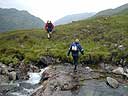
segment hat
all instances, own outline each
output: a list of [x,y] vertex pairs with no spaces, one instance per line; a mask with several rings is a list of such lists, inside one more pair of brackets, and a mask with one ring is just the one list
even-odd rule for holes
[[79,39],[76,39],[75,42],[79,42]]

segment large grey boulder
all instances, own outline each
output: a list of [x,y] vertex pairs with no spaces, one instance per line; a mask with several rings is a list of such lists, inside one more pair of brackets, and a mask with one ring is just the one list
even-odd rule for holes
[[39,66],[40,67],[41,65],[41,68],[47,67],[47,66],[55,63],[57,61],[52,57],[48,56],[44,56],[42,57],[41,57],[39,61],[37,66]]
[[126,76],[128,78],[127,68],[124,72],[124,68],[120,67],[118,67],[118,68],[113,70],[112,72],[118,74]]
[[0,73],[3,74],[8,75],[9,71],[8,73],[8,67],[5,65],[1,63],[0,64],[0,70],[1,72]]
[[124,73],[124,69],[121,67],[119,67],[115,69],[112,71],[114,73],[123,75]]
[[17,72],[13,71],[9,73],[9,80],[11,80],[15,81],[16,79],[16,73]]
[[118,88],[119,86],[119,84],[117,80],[110,77],[107,77],[106,80],[107,80],[107,84],[113,88]]
[[28,80],[29,76],[28,77],[29,65],[26,64],[22,61],[20,64],[20,66],[19,64],[16,70],[17,79],[20,80]]

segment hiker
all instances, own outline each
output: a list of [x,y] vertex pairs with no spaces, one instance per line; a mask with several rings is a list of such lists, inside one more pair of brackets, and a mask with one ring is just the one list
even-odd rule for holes
[[51,36],[54,26],[51,21],[48,20],[46,24],[45,25],[45,30],[47,31],[48,35],[48,39],[52,38],[51,37]]
[[72,53],[73,63],[75,65],[74,69],[75,73],[77,68],[78,63],[79,53],[80,51],[83,56],[84,54],[84,50],[79,43],[79,39],[76,39],[75,42],[74,42],[71,44],[67,54],[68,57],[70,55],[70,51]]

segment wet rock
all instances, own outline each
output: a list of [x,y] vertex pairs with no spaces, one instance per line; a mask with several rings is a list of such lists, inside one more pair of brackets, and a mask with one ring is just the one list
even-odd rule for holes
[[2,74],[6,74],[5,75],[9,74],[8,69],[7,67],[3,66],[2,70]]
[[[75,80],[72,76],[68,75],[67,76],[67,72],[64,72],[62,69],[60,72],[61,67],[59,66],[56,67],[58,68],[54,68],[52,67],[45,71],[42,75],[42,80],[41,80],[43,85],[43,89],[41,90],[43,90],[41,94],[42,94],[44,95],[39,95],[37,91],[37,93],[33,93],[37,95],[33,95],[31,96],[38,96],[38,95],[41,96],[56,96],[55,94],[58,92],[66,90],[70,90],[74,88],[74,86],[75,88],[77,83],[73,83],[75,82],[71,80]],[[60,96],[62,95],[57,95]]]
[[56,63],[61,63],[61,61],[58,57],[56,60]]
[[47,67],[47,66],[55,63],[55,59],[51,58],[53,57],[47,56],[45,56],[41,58],[40,59],[37,66],[40,66],[42,68]]
[[109,86],[111,86],[113,88],[118,88],[119,86],[119,84],[117,80],[110,77],[107,77],[106,79]]
[[85,71],[86,69],[89,73],[90,72],[94,70],[89,67],[85,67]]
[[13,71],[9,73],[9,80],[11,80],[15,81],[16,79],[16,73],[17,72]]
[[103,62],[101,63],[99,63],[99,65],[103,71],[108,72],[108,73],[112,72],[112,71],[114,68],[115,67],[110,64],[106,64]]
[[11,71],[15,71],[14,67],[13,69],[14,66],[11,62],[8,67],[8,71],[11,72]]
[[105,71],[108,72],[112,72],[113,68],[114,70],[113,66],[109,65],[110,64],[105,64],[104,67]]
[[125,79],[126,76],[128,80],[128,74],[126,73],[123,74]]
[[1,74],[3,74],[7,75],[9,72],[8,71],[8,67],[5,65],[1,63],[0,64]]
[[8,76],[6,75],[0,75],[0,84],[5,83],[7,83],[9,80]]
[[124,73],[124,69],[121,67],[119,67],[115,69],[112,71],[114,73],[123,75]]
[[40,82],[40,83],[46,81],[44,80],[49,80],[47,79],[51,76],[50,75],[46,70],[45,72],[43,72]]
[[[93,91],[95,93],[99,92],[99,93],[95,96],[99,96],[99,95],[98,94],[103,94],[101,96],[109,96],[107,95],[116,96],[124,96],[121,94],[117,95],[118,93],[118,91],[114,93],[116,93],[116,95],[111,94],[113,91],[112,92],[111,88],[107,87],[105,82],[103,81],[102,85],[100,82],[101,78],[106,78],[105,74],[107,74],[104,72],[105,73],[93,71],[89,71],[87,70],[92,68],[83,66],[79,65],[78,64],[77,71],[78,72],[75,72],[73,71],[74,67],[73,65],[66,63],[66,66],[65,64],[52,66],[52,64],[47,71],[46,69],[45,72],[42,74],[41,87],[40,87],[34,91],[34,93],[30,96],[84,96],[88,93],[87,92]],[[119,85],[116,81],[112,79],[113,80],[108,79],[111,77],[107,78],[107,79],[113,88],[117,88],[118,84]],[[104,95],[103,92],[105,91],[98,91],[102,89],[101,85],[102,87],[103,85],[106,89],[103,90],[109,90],[110,94],[108,94]],[[92,84],[91,82],[88,86],[86,82],[90,82],[92,80],[96,81]],[[96,94],[90,94],[92,95],[86,95],[87,96],[92,96]],[[99,81],[98,85],[96,79],[97,80],[99,80]],[[90,87],[90,85],[91,84],[94,86]],[[106,73],[108,74],[110,74],[110,73]],[[99,87],[99,89],[96,88]],[[86,92],[84,91],[87,90]],[[93,70],[95,70],[94,68]]]
[[30,64],[29,72],[40,72],[40,70],[37,66],[31,65]]
[[25,62],[21,62],[19,66],[17,67],[16,71],[17,79],[20,80],[27,80],[29,77],[27,73],[28,73],[29,69],[29,65],[25,64],[23,63]]

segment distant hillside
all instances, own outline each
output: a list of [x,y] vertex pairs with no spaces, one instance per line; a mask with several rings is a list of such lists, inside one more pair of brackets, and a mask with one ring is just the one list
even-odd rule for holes
[[109,16],[113,15],[120,14],[120,12],[122,12],[124,10],[128,10],[128,3],[126,4],[121,6],[114,9],[108,9],[100,12],[95,15],[96,16]]
[[55,25],[58,25],[70,23],[73,21],[78,21],[79,20],[86,19],[96,14],[94,13],[82,13],[80,14],[74,14],[66,16],[64,16],[64,17],[60,19],[55,22]]
[[0,8],[0,32],[10,31],[10,30],[25,29],[39,28],[43,28],[42,27],[44,24],[44,22],[39,18],[32,15],[26,11],[20,11],[13,8],[9,9],[4,9]]

